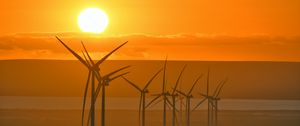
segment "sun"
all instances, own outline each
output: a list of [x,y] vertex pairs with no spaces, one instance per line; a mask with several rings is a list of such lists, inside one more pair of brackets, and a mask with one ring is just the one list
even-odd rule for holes
[[101,33],[105,30],[108,25],[109,21],[107,16],[106,13],[98,8],[88,8],[84,10],[83,10],[78,17],[78,23],[79,27],[83,32],[96,33]]

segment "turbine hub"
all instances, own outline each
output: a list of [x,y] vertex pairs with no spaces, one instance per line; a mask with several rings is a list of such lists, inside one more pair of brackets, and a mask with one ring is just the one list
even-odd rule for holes
[[146,89],[142,92],[147,93],[149,93],[149,91],[150,90]]
[[100,68],[97,66],[93,66],[93,68],[92,66],[93,70],[98,71],[100,71]]
[[103,78],[102,83],[106,86],[110,85],[109,84],[109,79],[107,78]]

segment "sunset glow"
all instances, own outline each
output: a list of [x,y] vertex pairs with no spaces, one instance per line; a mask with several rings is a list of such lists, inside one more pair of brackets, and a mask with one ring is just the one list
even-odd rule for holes
[[20,0],[4,1],[0,6],[0,16],[6,19],[1,21],[0,26],[0,59],[74,59],[70,55],[56,45],[56,40],[52,38],[57,35],[66,39],[66,43],[71,44],[79,53],[81,49],[80,40],[84,42],[96,56],[107,54],[108,49],[125,41],[129,41],[128,47],[113,55],[110,59],[139,60],[157,60],[162,59],[164,55],[168,54],[171,60],[186,60],[243,61],[300,61],[300,22],[300,0],[259,0],[261,1],[247,0],[240,1],[232,0],[194,0],[188,1],[170,0],[160,1],[162,0],[144,1],[137,0],[123,1],[117,0],[103,1],[81,0],[77,1],[71,0],[30,0],[24,1]]
[[89,8],[81,12],[78,18],[78,24],[80,28],[83,32],[98,33],[99,33],[103,32],[106,28],[108,24],[108,18],[104,11],[101,10],[97,8]]
[[0,6],[0,73],[0,126],[177,126],[300,126],[300,0],[2,0]]

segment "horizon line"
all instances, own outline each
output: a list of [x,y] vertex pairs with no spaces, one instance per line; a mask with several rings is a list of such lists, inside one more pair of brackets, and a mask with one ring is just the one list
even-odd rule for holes
[[[281,62],[296,63],[300,63],[300,61],[292,61],[276,60],[201,60],[185,59],[168,59],[168,61],[175,61],[179,62],[183,61],[192,62]],[[0,59],[0,61],[31,61],[35,60],[40,61],[78,61],[75,59],[50,59],[52,58],[46,59],[25,59],[19,58],[21,59]],[[165,59],[106,59],[109,61],[165,61]],[[100,59],[96,59],[94,60],[98,60]]]

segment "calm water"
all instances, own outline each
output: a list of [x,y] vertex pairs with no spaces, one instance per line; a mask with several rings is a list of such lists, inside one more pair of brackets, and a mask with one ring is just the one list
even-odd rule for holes
[[[4,96],[0,96],[0,109],[27,109],[50,110],[72,110],[81,109],[82,105],[82,97],[30,97]],[[256,100],[234,99],[222,99],[219,103],[219,109],[222,110],[300,110],[300,100]],[[112,110],[137,110],[138,106],[139,100],[138,98],[132,98],[112,97],[108,97],[107,100],[107,109]],[[162,104],[158,103],[157,105],[151,107],[150,109],[155,110],[160,110],[162,105]],[[199,107],[200,110],[206,110],[207,106],[207,103],[205,103]],[[193,106],[202,99],[192,99],[192,106]],[[97,102],[98,106],[100,106],[99,99]],[[148,100],[150,100],[153,98],[149,97]],[[89,100],[86,101],[89,102]]]
[[[80,126],[80,110],[0,110],[0,125],[3,126]],[[219,126],[300,126],[300,111],[278,110],[260,111],[262,110],[256,111],[252,110],[250,111],[224,110],[219,112],[219,120],[218,122]],[[137,111],[129,110],[108,110],[106,116],[107,114],[107,126],[138,126],[138,115]],[[147,111],[147,126],[158,126],[162,125],[162,115],[161,111]],[[196,111],[192,113],[192,117],[191,122],[192,126],[207,126],[207,120],[205,111]],[[171,117],[169,112],[168,114],[168,126],[170,126],[171,122]],[[180,125],[180,118],[178,122]],[[101,119],[98,116],[97,119]],[[184,123],[184,120],[181,122]],[[96,123],[99,124],[99,122]]]
[[[76,97],[4,97],[0,97],[0,126],[80,126],[80,122],[81,110],[80,112],[82,98]],[[286,100],[228,100],[221,100],[220,103],[219,121],[218,122],[219,126],[300,126],[300,101]],[[136,111],[138,99],[134,98],[109,98],[107,102],[108,107],[107,114],[107,126],[138,126],[138,111]],[[160,103],[146,112],[148,126],[157,126],[162,125],[162,113],[160,109]],[[191,122],[192,126],[207,126],[207,121],[206,102],[199,110],[192,112],[192,117]],[[178,114],[178,125],[184,124],[184,111],[181,116]],[[169,111],[168,114],[168,125],[171,125],[171,116]],[[98,116],[100,111],[98,108],[97,114]],[[195,104],[199,99],[193,101]]]

